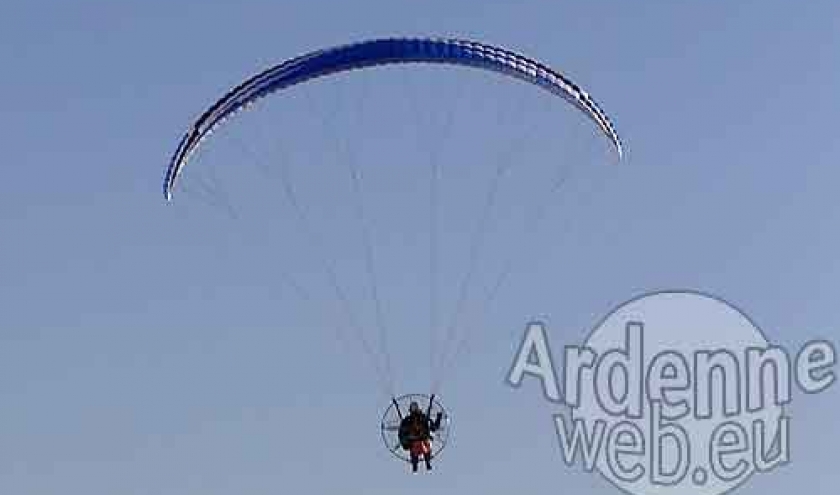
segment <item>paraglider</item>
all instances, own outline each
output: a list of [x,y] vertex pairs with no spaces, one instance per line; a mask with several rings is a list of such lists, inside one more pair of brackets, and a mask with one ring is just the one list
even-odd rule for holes
[[[163,184],[165,200],[170,201],[185,167],[204,141],[227,121],[259,100],[304,82],[343,72],[385,65],[423,63],[474,68],[510,77],[533,85],[565,100],[591,120],[621,158],[623,151],[621,140],[607,115],[589,94],[564,75],[545,64],[504,48],[469,40],[429,38],[391,38],[370,40],[318,50],[288,60],[255,75],[233,88],[201,114],[182,137],[167,167]],[[382,437],[388,450],[398,458],[408,462],[416,473],[421,458],[428,469],[446,444],[450,429],[449,417],[433,393],[428,395],[417,394],[394,397],[382,420]],[[349,304],[337,285],[335,273],[330,272],[330,278],[339,298],[345,306]],[[372,261],[368,258],[368,271],[373,274]],[[377,368],[386,372],[389,365]],[[389,390],[389,396],[394,396],[393,390]]]

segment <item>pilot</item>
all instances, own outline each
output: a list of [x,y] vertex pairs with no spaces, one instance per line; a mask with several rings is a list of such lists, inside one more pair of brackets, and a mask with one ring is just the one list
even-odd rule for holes
[[410,453],[410,459],[413,472],[417,472],[420,458],[422,457],[428,470],[432,469],[431,463],[432,453],[431,449],[432,433],[439,430],[443,416],[443,412],[438,412],[434,421],[423,412],[417,402],[413,401],[410,405],[408,414],[400,423],[398,434],[401,447]]

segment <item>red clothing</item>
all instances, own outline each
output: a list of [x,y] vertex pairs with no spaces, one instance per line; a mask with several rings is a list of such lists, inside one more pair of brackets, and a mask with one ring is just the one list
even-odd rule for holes
[[426,456],[431,453],[431,444],[429,440],[419,440],[412,442],[410,449],[411,455],[413,457],[417,457]]

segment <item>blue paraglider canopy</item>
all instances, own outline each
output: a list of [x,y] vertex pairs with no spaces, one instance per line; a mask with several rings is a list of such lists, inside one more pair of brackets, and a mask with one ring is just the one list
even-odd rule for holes
[[249,79],[233,89],[204,112],[183,137],[169,165],[164,182],[164,193],[167,199],[171,199],[176,180],[191,155],[208,135],[228,118],[261,98],[280,90],[308,80],[339,72],[381,65],[403,63],[433,63],[472,67],[499,73],[532,83],[566,99],[597,124],[604,135],[611,141],[619,155],[622,156],[622,144],[615,129],[607,116],[590,95],[562,74],[544,64],[503,48],[472,41],[449,39],[379,39],[320,50],[288,60]]

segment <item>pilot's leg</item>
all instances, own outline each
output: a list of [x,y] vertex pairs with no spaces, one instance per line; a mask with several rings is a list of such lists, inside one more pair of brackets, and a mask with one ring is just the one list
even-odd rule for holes
[[423,455],[427,471],[432,469],[431,462],[432,453],[431,452],[431,443],[426,439],[423,443]]

